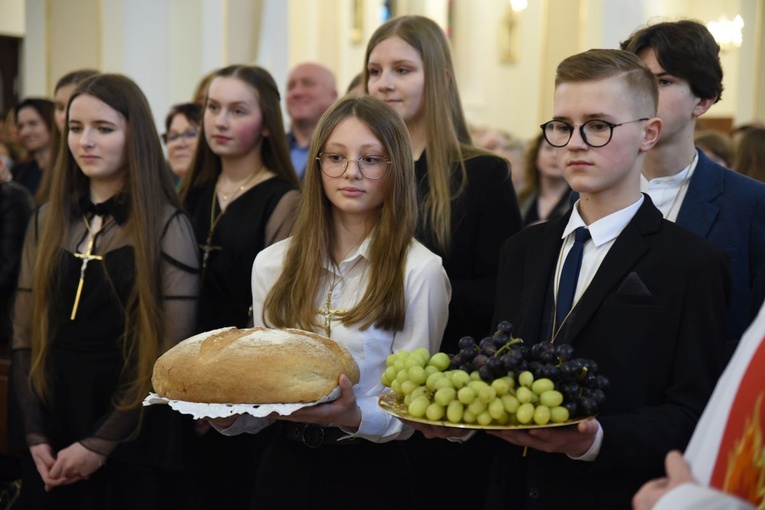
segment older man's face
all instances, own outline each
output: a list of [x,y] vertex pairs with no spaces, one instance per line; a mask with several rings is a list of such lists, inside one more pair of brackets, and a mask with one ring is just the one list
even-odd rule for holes
[[316,123],[324,112],[330,107],[337,98],[337,94],[334,77],[330,71],[324,67],[312,64],[304,64],[296,67],[290,74],[287,86],[287,111],[293,123],[307,122]]

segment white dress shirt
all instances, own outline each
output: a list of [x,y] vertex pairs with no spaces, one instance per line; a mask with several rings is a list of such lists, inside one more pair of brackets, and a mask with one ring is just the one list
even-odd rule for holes
[[[431,252],[416,240],[412,240],[407,256],[404,275],[405,283],[406,318],[403,331],[382,330],[372,326],[362,332],[358,324],[344,325],[336,315],[331,320],[331,337],[350,351],[360,368],[360,381],[353,388],[362,416],[358,430],[346,437],[359,437],[375,442],[409,438],[414,431],[378,407],[378,399],[385,389],[380,381],[387,357],[398,349],[412,351],[423,346],[432,354],[439,350],[448,315],[448,305],[451,294],[451,287],[440,257]],[[350,310],[363,298],[369,276],[368,263],[369,237],[357,249],[337,266],[328,262],[324,266],[329,276],[314,299],[320,324],[324,324],[324,315],[319,311],[325,308],[328,291],[333,284],[331,310]],[[265,298],[282,271],[285,257],[292,237],[263,249],[255,258],[252,274],[253,312],[254,326],[264,326],[262,315]],[[226,435],[259,431],[271,422],[244,414],[230,427],[220,431]],[[324,329],[317,329],[316,333],[325,334]]]
[[641,174],[641,191],[649,195],[653,203],[661,212],[664,217],[670,221],[675,222],[683,201],[687,193],[688,186],[695,170],[698,160],[698,155],[696,152],[692,162],[679,173],[671,176],[659,177],[649,180],[645,176]]
[[589,230],[592,242],[584,243],[582,262],[572,307],[573,308],[591,282],[614,242],[621,232],[632,219],[644,201],[642,194],[638,201],[631,205],[596,221],[589,225],[585,224],[578,211],[579,200],[573,209],[568,223],[562,234],[564,241],[556,268],[555,279],[555,291],[557,296],[559,281],[564,261],[574,243],[573,232],[580,227],[584,227]]

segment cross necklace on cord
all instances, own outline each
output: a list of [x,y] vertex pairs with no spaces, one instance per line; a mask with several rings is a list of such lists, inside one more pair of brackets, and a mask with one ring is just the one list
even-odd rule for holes
[[[217,246],[212,244],[212,240],[215,230],[224,214],[225,209],[221,203],[221,211],[216,216],[215,211],[216,207],[216,198],[218,187],[216,184],[211,201],[210,221],[210,225],[205,243],[198,246],[203,253],[202,260],[202,280],[204,280],[205,273],[211,251],[221,251],[223,246]],[[223,201],[232,201],[251,184],[255,177],[261,174],[262,166],[245,180],[232,194],[226,195],[221,190],[221,197]]]
[[[332,280],[327,295],[325,306],[323,309],[319,309],[317,313],[322,314],[324,319],[324,328],[326,337],[330,337],[331,333],[331,320],[337,316],[344,314],[348,311],[340,309],[332,309],[331,306],[334,290],[339,283],[363,260],[363,257],[359,255],[357,261],[343,274],[337,279],[337,273],[333,272],[332,275]],[[335,264],[332,264],[337,268],[338,273],[340,268]]]
[[72,310],[69,320],[75,320],[84,283],[86,270],[90,261],[99,261],[103,260],[103,256],[93,254],[94,244],[96,235],[100,232],[114,219],[110,217],[107,221],[103,223],[101,227],[97,232],[93,232],[86,216],[82,216],[88,233],[87,252],[75,252],[74,256],[82,260],[78,285]]

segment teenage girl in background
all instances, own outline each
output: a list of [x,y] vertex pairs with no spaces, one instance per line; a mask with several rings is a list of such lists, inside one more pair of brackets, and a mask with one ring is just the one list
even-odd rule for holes
[[[201,128],[193,162],[182,182],[180,196],[191,217],[202,262],[200,304],[197,333],[229,326],[246,327],[252,323],[250,275],[255,257],[264,248],[290,235],[298,196],[298,181],[290,159],[283,125],[278,88],[270,74],[261,67],[234,65],[215,71],[208,87]],[[267,439],[266,434],[227,438],[210,432],[207,422],[199,421],[200,447],[195,472],[199,477],[198,485],[203,492],[203,508],[243,508],[249,505],[255,472],[261,452]]]
[[453,291],[442,351],[456,354],[458,340],[465,335],[482,337],[490,333],[500,247],[502,242],[520,229],[521,220],[507,160],[472,145],[460,100],[448,42],[441,28],[430,19],[419,16],[404,16],[385,23],[372,35],[366,50],[365,80],[369,94],[388,103],[400,114],[410,132],[421,208],[417,237],[424,245],[442,257]]

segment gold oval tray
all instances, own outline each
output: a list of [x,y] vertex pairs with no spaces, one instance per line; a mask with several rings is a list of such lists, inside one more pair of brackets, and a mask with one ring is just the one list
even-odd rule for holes
[[404,403],[404,397],[393,393],[385,393],[378,399],[378,404],[385,412],[403,420],[430,425],[464,429],[487,430],[520,430],[546,428],[566,426],[576,424],[594,418],[590,417],[579,418],[560,423],[549,423],[545,425],[530,424],[522,425],[489,425],[485,426],[477,424],[455,423],[447,421],[433,421],[422,418],[415,418],[409,415],[407,407]]

